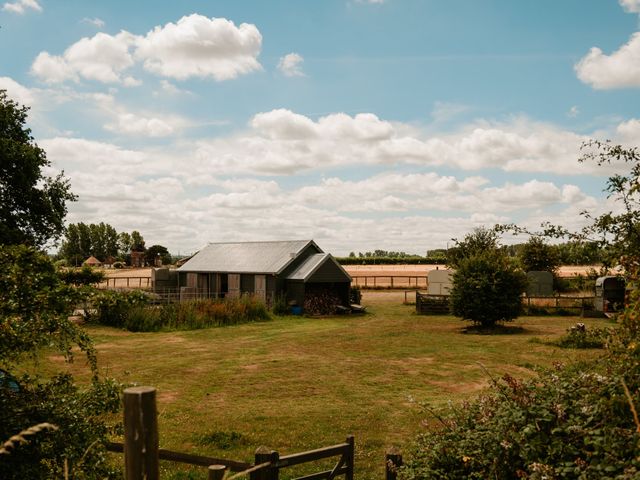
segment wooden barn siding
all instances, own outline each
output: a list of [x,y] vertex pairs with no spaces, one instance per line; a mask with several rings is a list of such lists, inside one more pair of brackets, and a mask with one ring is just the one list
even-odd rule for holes
[[327,283],[334,282],[338,283],[345,282],[350,284],[350,280],[338,266],[331,261],[327,261],[322,265],[320,267],[308,280],[309,283]]
[[274,298],[276,294],[283,290],[277,290],[277,280],[275,276],[271,275],[267,275],[266,278],[266,294],[268,299],[270,298]]

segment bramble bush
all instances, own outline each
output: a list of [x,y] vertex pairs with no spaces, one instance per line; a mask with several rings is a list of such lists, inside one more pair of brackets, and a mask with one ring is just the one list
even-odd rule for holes
[[578,349],[597,348],[603,348],[605,345],[610,334],[610,329],[593,327],[589,328],[583,323],[577,323],[577,324],[568,329],[566,334],[557,340],[556,344],[563,348],[574,348]]

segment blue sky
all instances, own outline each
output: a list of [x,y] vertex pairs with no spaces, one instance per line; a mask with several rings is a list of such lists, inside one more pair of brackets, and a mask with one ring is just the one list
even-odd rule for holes
[[578,227],[582,210],[600,211],[612,208],[601,192],[608,171],[577,163],[580,143],[589,138],[609,138],[628,145],[639,145],[640,36],[638,32],[640,0],[471,1],[394,0],[111,2],[16,0],[3,3],[0,12],[0,86],[19,102],[32,106],[30,124],[37,141],[47,152],[55,171],[64,170],[80,200],[70,206],[69,222],[108,222],[119,230],[141,230],[149,243],[165,244],[173,252],[192,252],[210,241],[312,238],[335,255],[378,248],[423,253],[479,226],[508,221],[533,226],[547,220]]

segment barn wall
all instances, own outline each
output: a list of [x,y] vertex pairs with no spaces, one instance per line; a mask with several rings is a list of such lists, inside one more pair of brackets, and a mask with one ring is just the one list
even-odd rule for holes
[[305,284],[301,281],[287,281],[287,287],[286,292],[288,301],[295,301],[298,305],[302,306],[304,304],[305,288]]
[[347,275],[333,262],[328,260],[317,269],[315,273],[306,281],[316,283],[341,282],[351,282]]
[[240,289],[241,293],[254,293],[255,287],[255,283],[254,274],[241,274],[240,281]]

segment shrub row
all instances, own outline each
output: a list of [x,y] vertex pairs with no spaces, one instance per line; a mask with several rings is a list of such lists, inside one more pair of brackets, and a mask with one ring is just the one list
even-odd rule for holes
[[633,479],[640,478],[640,423],[634,416],[640,402],[640,301],[636,291],[635,297],[620,326],[611,333],[602,331],[589,332],[580,328],[570,331],[563,341],[572,347],[593,346],[594,337],[607,337],[605,354],[594,359],[569,366],[556,365],[555,369],[541,370],[532,380],[520,381],[508,375],[493,381],[489,392],[446,413],[437,413],[430,432],[417,437],[412,454],[401,473],[402,480],[433,479],[514,479]]
[[150,332],[164,330],[189,330],[267,320],[271,317],[264,303],[257,299],[247,296],[236,299],[209,299],[150,306],[148,298],[144,293],[135,291],[123,292],[106,291],[100,293],[94,301],[95,313],[91,316],[91,320],[99,324],[122,328],[136,332]]

